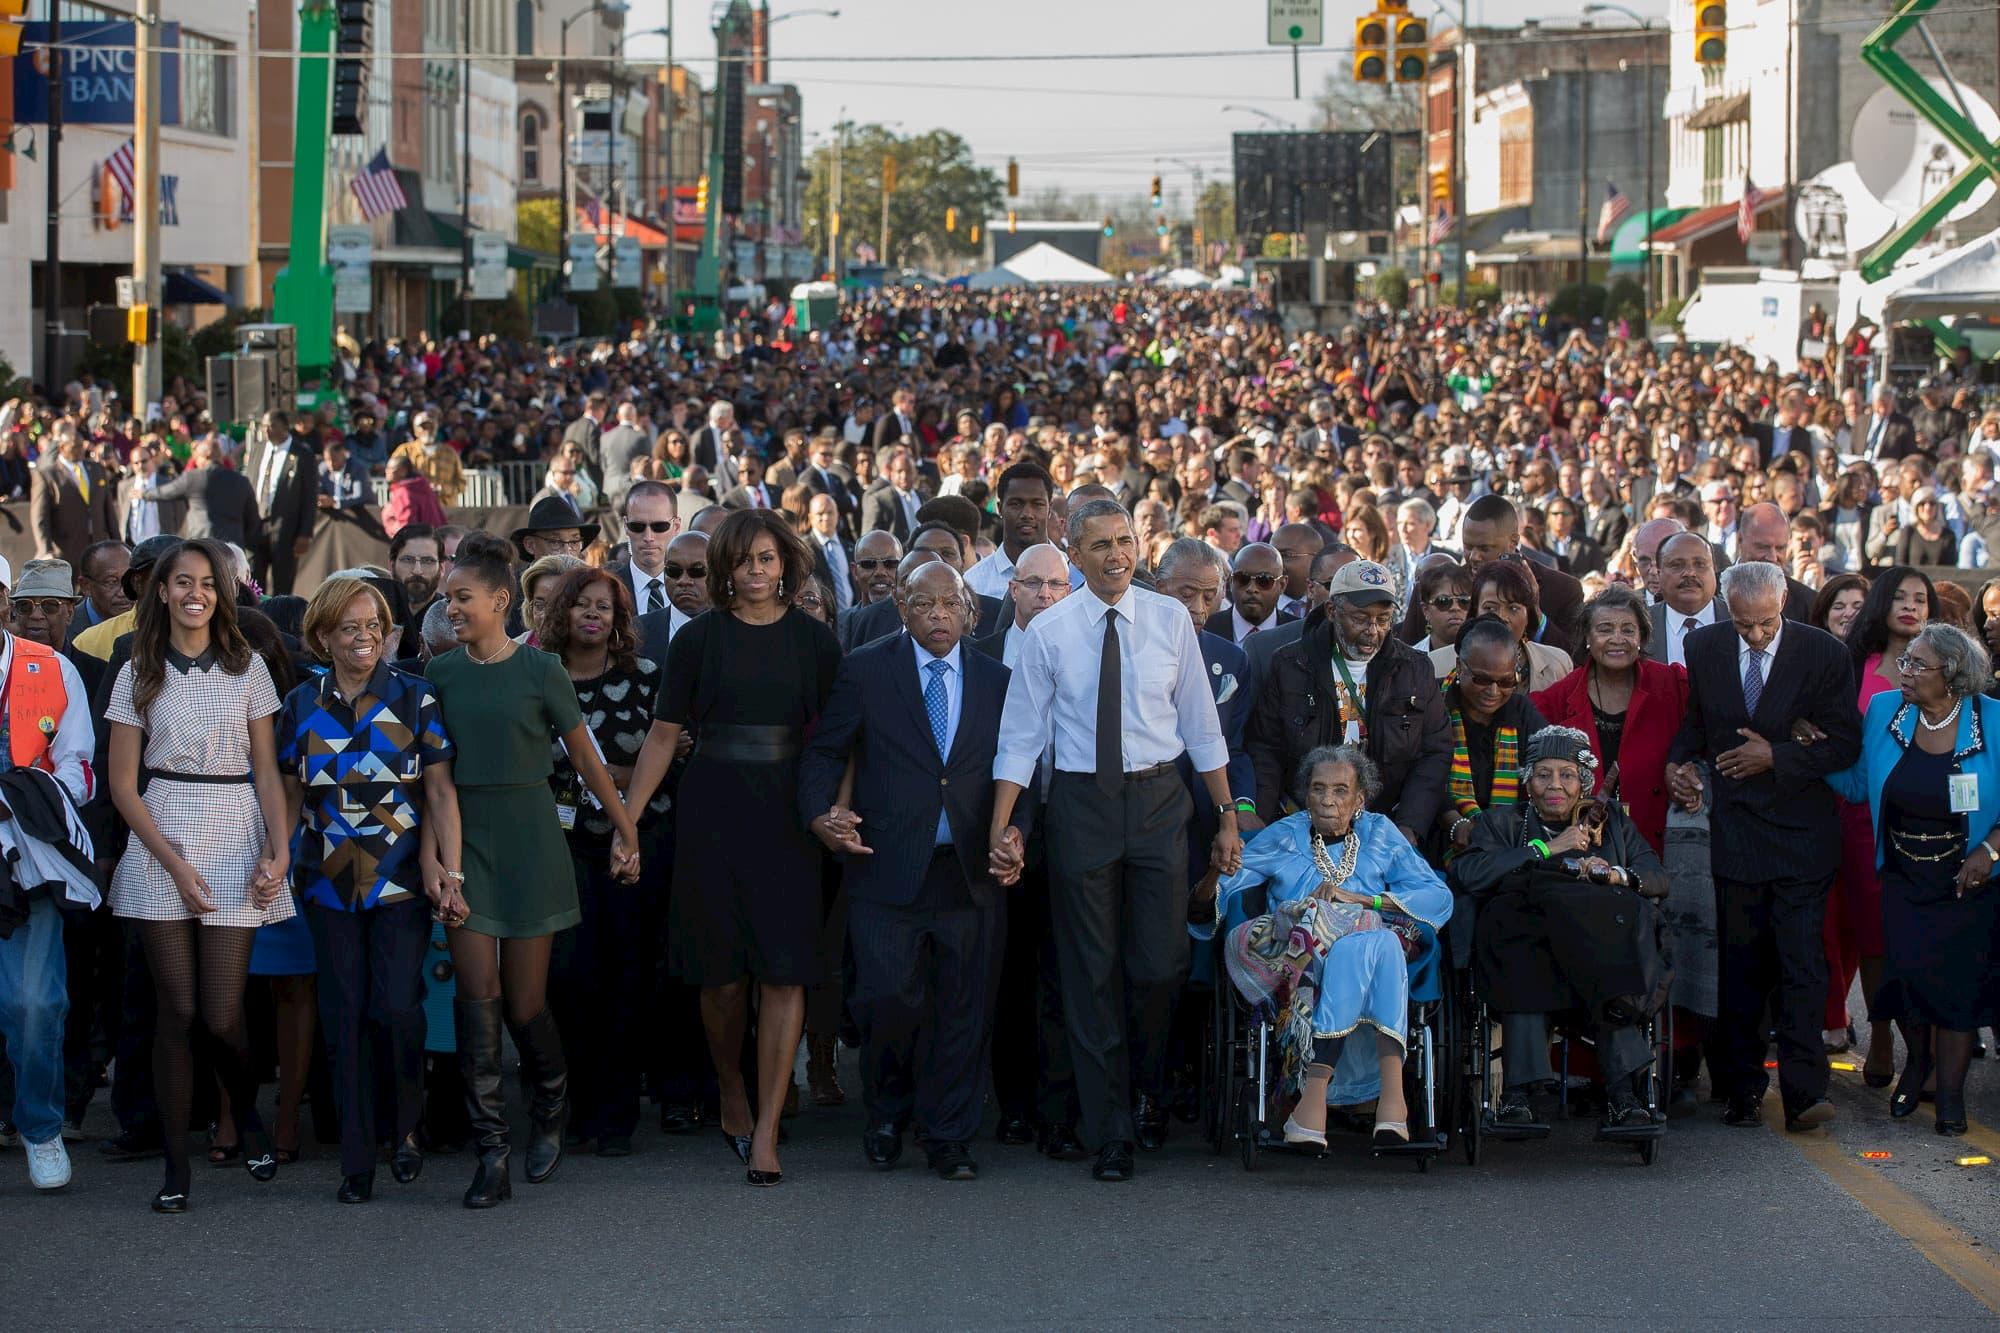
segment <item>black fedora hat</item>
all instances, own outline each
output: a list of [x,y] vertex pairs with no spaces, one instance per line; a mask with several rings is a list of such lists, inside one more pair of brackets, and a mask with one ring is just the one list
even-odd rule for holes
[[527,523],[512,533],[512,540],[525,559],[528,554],[522,544],[523,538],[530,534],[571,529],[578,529],[583,545],[587,547],[596,540],[599,532],[599,524],[584,519],[569,501],[558,495],[547,495],[536,501],[530,510]]

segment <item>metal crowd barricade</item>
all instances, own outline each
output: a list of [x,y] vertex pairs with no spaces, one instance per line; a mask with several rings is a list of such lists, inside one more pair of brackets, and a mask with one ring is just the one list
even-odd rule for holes
[[[519,501],[509,500],[511,477],[504,477],[501,469],[485,467],[465,470],[464,485],[459,501],[460,506],[472,508],[498,508],[510,503],[525,503],[525,496]],[[503,469],[513,464],[502,464]]]
[[505,499],[492,500],[492,504],[526,505],[541,487],[546,470],[546,463],[530,460],[508,460],[496,465]]

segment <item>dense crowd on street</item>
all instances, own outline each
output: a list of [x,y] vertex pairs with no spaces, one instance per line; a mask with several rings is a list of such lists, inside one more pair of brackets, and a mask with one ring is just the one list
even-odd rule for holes
[[[835,327],[800,330],[780,303],[700,337],[654,332],[546,348],[467,338],[348,339],[317,403],[222,431],[187,384],[135,417],[117,390],[87,379],[0,405],[0,496],[26,502],[35,558],[1,569],[0,1146],[21,1146],[35,1187],[61,1189],[99,1089],[117,1122],[92,1164],[165,1158],[154,1210],[187,1210],[198,1160],[268,1181],[320,1142],[340,1201],[466,1160],[466,1207],[493,1207],[578,1153],[630,1155],[646,1107],[663,1133],[715,1135],[752,1186],[780,1184],[787,1120],[860,1098],[865,1161],[886,1170],[913,1141],[938,1177],[963,1181],[1039,1153],[1119,1182],[1209,1108],[1213,1006],[1234,993],[1271,1035],[1271,1138],[1310,1153],[1347,1134],[1391,1153],[1431,1134],[1409,1024],[1425,976],[1480,1004],[1499,1054],[1480,1123],[1524,1137],[1581,1100],[1606,1141],[1657,1139],[1678,1115],[1761,1125],[1770,1084],[1788,1131],[1832,1121],[1830,1057],[1847,1051],[1890,1114],[1965,1133],[1965,1080],[1999,1011],[2000,581],[1976,573],[2000,544],[2000,425],[1968,353],[1938,363],[1909,396],[1833,355],[1792,366],[1554,322],[1535,308],[1360,313],[1334,333],[1292,332],[1252,293],[892,290],[847,300]],[[302,580],[300,563],[343,511],[386,540],[377,557]],[[511,510],[463,508],[470,476],[506,462],[534,464],[542,487]],[[842,1087],[841,1046],[858,1050],[859,1089]]]

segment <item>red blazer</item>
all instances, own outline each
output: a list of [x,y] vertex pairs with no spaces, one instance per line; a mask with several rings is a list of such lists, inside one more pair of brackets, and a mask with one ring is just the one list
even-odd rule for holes
[[[1686,711],[1689,689],[1685,668],[1641,658],[1619,748],[1620,795],[1634,823],[1656,853],[1662,853],[1668,800],[1664,773],[1668,752]],[[1587,689],[1590,667],[1587,661],[1555,683],[1530,697],[1549,724],[1574,727],[1589,736],[1594,752],[1601,747]],[[1599,770],[1599,783],[1605,775],[1606,765]]]

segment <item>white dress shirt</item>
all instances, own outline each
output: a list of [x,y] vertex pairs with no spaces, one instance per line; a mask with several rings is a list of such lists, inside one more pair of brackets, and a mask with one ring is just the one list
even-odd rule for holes
[[[930,662],[943,661],[947,668],[942,674],[947,716],[944,755],[949,755],[962,713],[963,668],[962,643],[956,645],[942,658],[937,657],[912,638],[911,642],[915,655],[919,698],[924,701],[923,724],[928,732],[930,728],[929,707],[926,695],[931,679]],[[941,808],[934,842],[935,846],[948,846],[952,840],[947,814]]]
[[[1005,599],[1017,567],[1015,559],[1008,555],[1004,544],[995,549],[992,553],[976,562],[964,577],[965,585],[977,594]],[[1083,574],[1072,563],[1068,568],[1071,587],[1073,591],[1083,585]]]
[[626,567],[636,613],[643,615],[653,609],[649,604],[649,585],[657,581],[659,592],[659,603],[661,608],[668,608],[665,574],[649,574],[634,563],[628,563]]
[[914,491],[895,490],[894,493],[903,512],[909,527],[913,531],[918,526],[917,513],[919,506],[918,494]]
[[1240,646],[1246,643],[1252,633],[1276,628],[1278,621],[1278,612],[1275,608],[1263,624],[1253,625],[1243,616],[1239,606],[1231,605],[1232,641]]
[[824,551],[835,596],[835,608],[837,612],[849,609],[854,604],[854,594],[849,567],[849,556],[838,536],[824,536],[812,531],[808,537],[809,541]]
[[[1768,686],[1771,667],[1782,637],[1784,621],[1780,619],[1778,631],[1762,651],[1762,657],[1758,664],[1763,684]],[[1739,659],[1737,675],[1740,682],[1751,660],[1751,648],[1739,637]]]
[[1670,665],[1686,666],[1685,638],[1692,629],[1706,626],[1716,622],[1715,604],[1712,600],[1701,608],[1697,614],[1691,617],[1682,614],[1669,605],[1664,608],[1668,634],[1667,643],[1667,660]]
[[1197,773],[1225,768],[1229,758],[1191,618],[1179,601],[1133,586],[1113,606],[1088,591],[1067,598],[1039,614],[1029,625],[1009,689],[998,740],[994,777],[1026,787],[1031,784],[1039,757],[1053,739],[1055,769],[1092,774],[1096,768],[1095,724],[1105,616],[1116,615],[1120,652],[1122,769],[1128,773],[1171,762],[1187,752]]
[[687,624],[691,623],[692,618],[678,608],[669,603],[668,640],[670,644],[673,639]]

